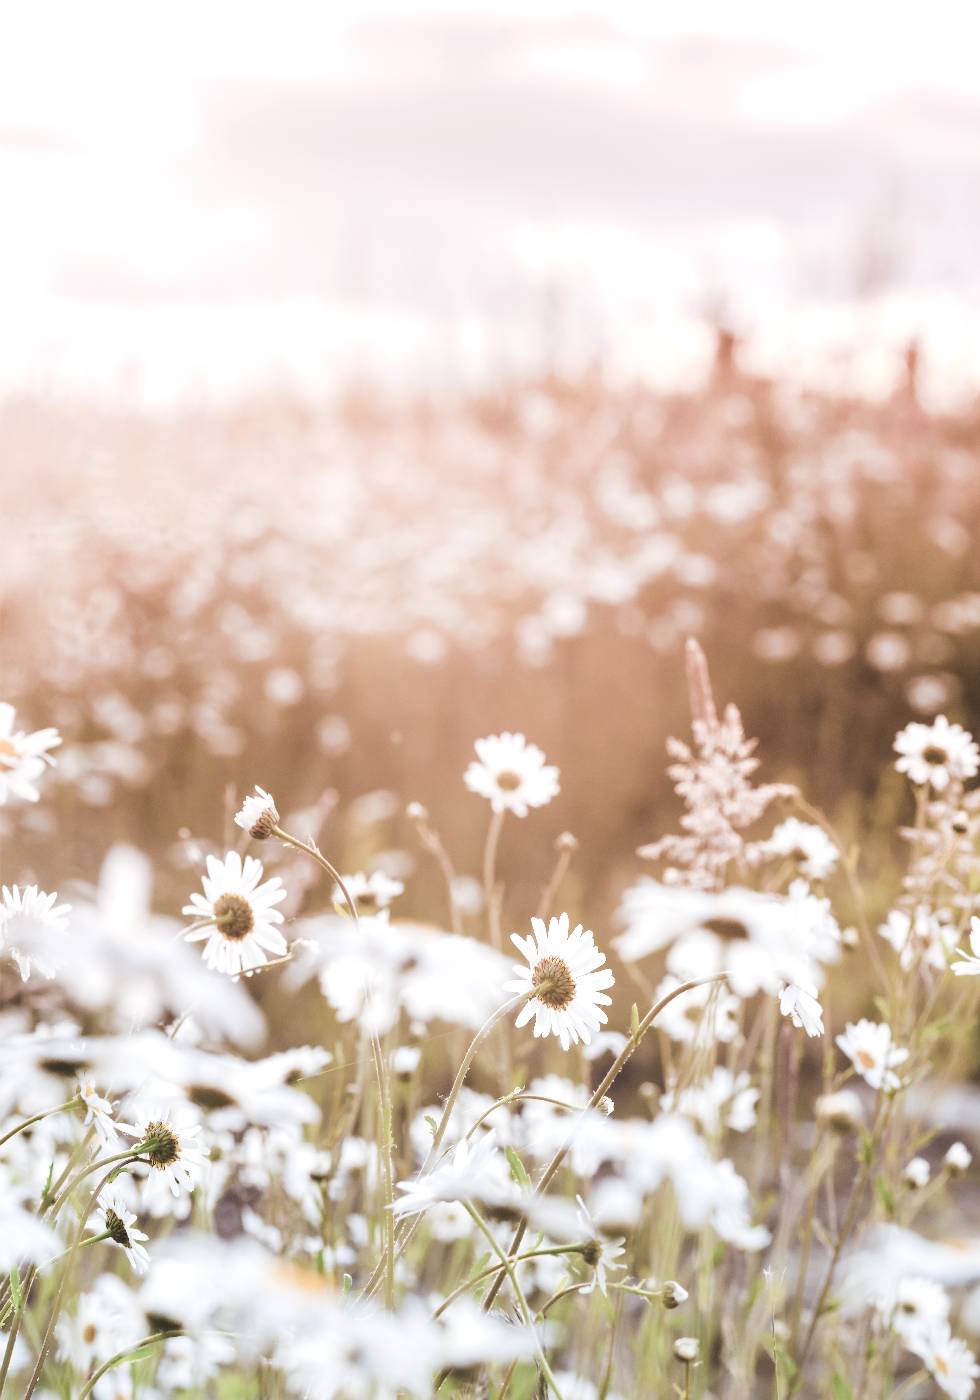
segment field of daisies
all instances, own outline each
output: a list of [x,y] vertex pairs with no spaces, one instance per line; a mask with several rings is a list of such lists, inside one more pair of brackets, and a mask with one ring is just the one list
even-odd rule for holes
[[[668,402],[552,385],[387,424],[356,405],[336,418],[275,409],[161,424],[6,403],[0,417],[7,460],[31,459],[37,489],[15,502],[0,564],[5,616],[0,732],[0,1396],[70,1400],[361,1400],[439,1396],[571,1400],[865,1400],[971,1396],[980,1377],[980,1100],[976,1030],[980,975],[980,750],[969,728],[978,700],[980,466],[974,425],[753,387]],[[74,505],[54,521],[45,503],[62,495]]]

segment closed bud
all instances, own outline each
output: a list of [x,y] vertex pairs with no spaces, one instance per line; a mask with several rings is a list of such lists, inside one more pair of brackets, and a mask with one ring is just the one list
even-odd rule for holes
[[661,1301],[666,1309],[671,1310],[681,1306],[689,1297],[688,1291],[678,1282],[670,1280],[665,1282],[661,1290]]
[[680,1337],[675,1340],[673,1350],[675,1358],[687,1365],[691,1365],[697,1361],[699,1354],[699,1342],[697,1338],[689,1337]]

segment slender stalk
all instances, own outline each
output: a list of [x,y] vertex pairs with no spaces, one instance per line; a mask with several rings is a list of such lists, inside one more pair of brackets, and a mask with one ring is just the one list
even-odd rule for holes
[[[641,1043],[643,1038],[660,1013],[677,997],[698,987],[726,980],[729,973],[723,972],[713,976],[684,982],[663,997],[648,1010],[581,1113],[562,1147],[558,1150],[545,1169],[535,1189],[535,1194],[542,1194],[557,1173],[574,1140],[576,1131],[587,1113],[598,1105]],[[527,1231],[527,1220],[522,1220],[515,1230],[508,1252],[512,1256],[520,1246]],[[488,1291],[483,1303],[484,1310],[488,1311],[493,1304],[502,1283],[502,1277]]]
[[18,1134],[40,1121],[50,1116],[81,1106],[82,1102],[81,1098],[77,1096],[56,1107],[40,1112],[16,1125],[2,1136],[0,1136],[0,1147]]
[[113,1368],[144,1347],[157,1342],[184,1335],[183,1330],[176,1328],[161,1331],[151,1334],[130,1346],[118,1352],[104,1363],[88,1378],[78,1396],[78,1400],[87,1400],[91,1396],[98,1381]]
[[480,1115],[466,1132],[465,1136],[468,1140],[495,1110],[501,1107],[524,1101],[538,1101],[548,1103],[570,1112],[580,1112],[581,1105],[567,1102],[549,1096],[520,1091],[513,1092],[497,1100]]
[[514,1266],[499,1244],[480,1214],[470,1202],[463,1202],[465,1209],[486,1239],[491,1248],[501,1261],[513,1291],[523,1319],[533,1338],[541,1369],[558,1400],[562,1400],[561,1392],[554,1377],[537,1334],[526,1300],[518,1282]]
[[542,894],[537,911],[537,917],[543,920],[547,918],[570,865],[577,843],[570,833],[564,833],[556,843],[558,857],[551,877]]
[[[434,1319],[440,1317],[451,1305],[458,1298],[490,1276],[504,1270],[502,1262],[488,1266],[456,1287],[447,1297],[443,1299],[432,1315]],[[568,1253],[580,1253],[590,1244],[589,1240],[573,1244],[536,1249],[511,1257],[510,1262],[515,1263],[538,1257],[557,1256]]]
[[500,910],[496,887],[496,863],[499,840],[504,818],[504,810],[493,812],[489,826],[483,856],[483,880],[485,900],[492,945],[499,951],[502,947],[502,934],[500,922]]
[[341,892],[355,924],[359,922],[356,905],[340,874],[313,844],[305,843],[276,826],[272,833],[284,844],[308,855],[334,880]]

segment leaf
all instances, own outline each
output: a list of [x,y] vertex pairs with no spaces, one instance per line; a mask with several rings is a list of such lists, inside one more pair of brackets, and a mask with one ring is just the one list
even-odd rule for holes
[[856,1400],[854,1392],[850,1385],[839,1373],[835,1372],[831,1380],[833,1396],[833,1400]]
[[640,1021],[639,1010],[637,1004],[633,1002],[630,1015],[630,1023],[631,1035],[635,1040],[639,1033]]
[[353,1279],[351,1274],[345,1272],[342,1277],[342,1294],[346,1297],[351,1293],[353,1285]]
[[437,1131],[438,1125],[434,1117],[431,1115],[425,1114],[425,1121],[429,1127],[434,1138]]
[[22,1299],[21,1283],[19,1271],[16,1263],[11,1266],[10,1273],[10,1283],[11,1295],[15,1306],[15,1310],[20,1311]]
[[774,1353],[777,1364],[787,1380],[792,1382],[797,1374],[798,1367],[789,1354],[779,1343],[774,1343]]
[[506,1146],[505,1152],[513,1178],[522,1188],[529,1188],[531,1184],[530,1178],[519,1156],[512,1146]]

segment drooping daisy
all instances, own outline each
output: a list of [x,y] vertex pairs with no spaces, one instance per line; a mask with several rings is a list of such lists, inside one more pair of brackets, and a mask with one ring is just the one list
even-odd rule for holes
[[838,849],[820,826],[810,823],[805,823],[796,818],[789,818],[776,826],[764,847],[765,852],[789,859],[796,863],[801,873],[811,880],[823,880],[832,873],[839,859]]
[[135,1273],[139,1275],[146,1273],[149,1267],[149,1255],[143,1243],[149,1237],[135,1227],[136,1214],[127,1208],[118,1193],[106,1188],[99,1196],[97,1210],[101,1223],[100,1233],[107,1233],[112,1242],[118,1245],[124,1250]]
[[954,782],[962,782],[975,776],[980,768],[980,750],[970,734],[958,724],[951,724],[943,714],[930,725],[912,722],[900,731],[894,742],[894,749],[900,756],[896,762],[896,769],[918,785],[930,784],[936,792],[943,792]]
[[980,1375],[980,1369],[971,1351],[962,1340],[953,1336],[947,1322],[936,1322],[916,1335],[909,1337],[906,1344],[923,1362],[941,1390],[954,1400],[968,1400],[973,1394],[975,1381]]
[[973,916],[971,920],[971,928],[969,936],[970,953],[957,949],[960,954],[960,960],[954,961],[951,965],[951,970],[955,975],[964,976],[980,976],[980,918]]
[[602,1237],[582,1196],[577,1194],[578,1215],[580,1224],[588,1239],[588,1243],[582,1253],[583,1260],[593,1271],[593,1277],[590,1283],[582,1289],[582,1293],[592,1293],[597,1286],[602,1294],[607,1295],[607,1273],[621,1271],[625,1266],[617,1261],[625,1252],[625,1236],[613,1240]]
[[45,893],[32,884],[24,888],[3,886],[0,907],[0,945],[4,945],[18,966],[22,980],[27,981],[33,968],[48,980],[55,975],[61,963],[58,947],[58,938],[67,929],[71,905],[57,905],[57,893]]
[[528,808],[546,806],[559,791],[559,772],[557,768],[546,764],[545,755],[536,745],[528,743],[522,733],[504,733],[477,740],[475,744],[478,760],[471,762],[464,775],[464,782],[469,789],[489,800],[495,813],[509,811],[522,818],[527,816]]
[[200,1124],[182,1107],[168,1107],[160,1109],[149,1109],[139,1113],[135,1124],[118,1123],[120,1131],[135,1139],[137,1144],[147,1144],[139,1150],[144,1154],[144,1159],[168,1186],[175,1197],[183,1190],[192,1191],[206,1164],[206,1157],[203,1148],[196,1140],[200,1131]]
[[15,708],[4,702],[0,706],[0,805],[4,805],[9,796],[25,802],[37,802],[40,794],[36,785],[46,766],[55,763],[47,751],[62,743],[57,729],[49,728],[29,733],[14,730]]
[[80,1080],[78,1090],[78,1095],[86,1109],[84,1121],[85,1126],[94,1128],[99,1139],[106,1148],[114,1147],[118,1141],[117,1126],[113,1118],[113,1105],[109,1099],[100,1095],[91,1080]]
[[894,1070],[908,1058],[908,1050],[894,1047],[891,1030],[887,1024],[876,1023],[863,1018],[856,1023],[848,1023],[843,1034],[836,1037],[838,1046],[851,1061],[857,1073],[874,1089],[895,1090],[900,1086],[900,1080]]
[[610,969],[600,969],[606,958],[595,946],[593,934],[579,925],[569,932],[569,914],[563,913],[560,917],[551,919],[547,927],[541,919],[532,918],[533,938],[512,934],[512,942],[527,959],[529,966],[515,965],[516,978],[504,984],[504,990],[526,993],[534,989],[534,993],[519,1010],[515,1024],[519,1028],[534,1018],[534,1037],[557,1035],[564,1050],[581,1041],[587,1045],[608,1017],[601,1007],[612,1003],[603,990],[615,984]]
[[788,1016],[794,1026],[804,1029],[808,1037],[822,1036],[824,1029],[822,1008],[817,997],[817,989],[811,982],[804,985],[791,983],[784,988],[780,995],[780,1010],[783,1016]]
[[253,839],[260,840],[268,839],[278,825],[280,818],[274,799],[270,793],[256,785],[254,794],[245,798],[234,819],[238,826],[248,832]]
[[286,893],[279,876],[262,883],[263,865],[253,857],[246,856],[244,862],[236,852],[228,852],[223,862],[212,856],[207,859],[208,874],[202,879],[204,894],[192,893],[190,904],[184,906],[183,914],[208,921],[205,926],[189,930],[184,937],[190,942],[207,940],[204,950],[204,961],[208,966],[232,975],[263,965],[269,952],[280,956],[287,951],[286,941],[276,926],[283,922],[283,914],[273,907],[286,898]]

